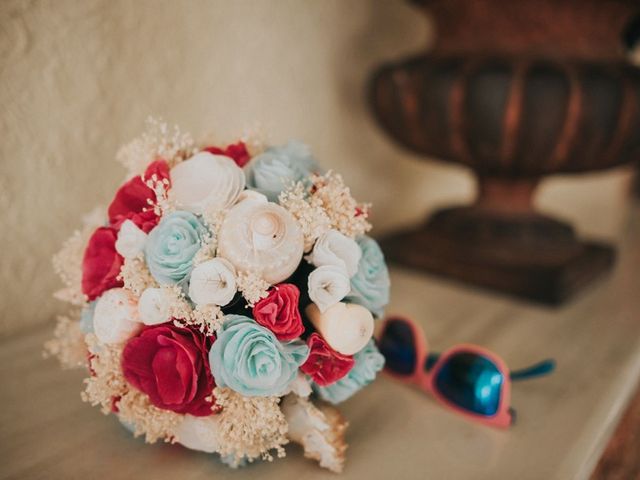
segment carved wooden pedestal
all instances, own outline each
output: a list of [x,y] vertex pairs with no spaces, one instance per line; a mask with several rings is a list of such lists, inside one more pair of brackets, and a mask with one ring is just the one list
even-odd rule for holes
[[438,211],[427,223],[383,239],[382,246],[390,260],[548,304],[558,304],[611,267],[615,258],[613,248],[596,242],[578,240],[571,226],[539,214],[533,209],[532,198],[539,180],[546,175],[605,169],[640,158],[640,71],[626,61],[620,36],[635,7],[633,1],[563,0],[520,0],[514,3],[497,0],[424,0],[415,2],[431,10],[439,36],[432,53],[383,66],[373,75],[370,92],[372,106],[380,125],[400,144],[420,154],[462,164],[472,168],[479,180],[478,198],[474,206]]

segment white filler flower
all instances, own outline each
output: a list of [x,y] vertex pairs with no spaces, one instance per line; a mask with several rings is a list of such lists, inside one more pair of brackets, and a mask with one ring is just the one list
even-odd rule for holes
[[315,269],[309,276],[308,281],[308,293],[310,298],[318,307],[321,312],[325,311],[329,308],[337,303],[349,294],[351,288],[349,278],[344,268],[332,265],[325,265]]
[[232,300],[236,293],[237,289],[235,270],[233,266],[226,260],[222,258],[214,258],[198,265],[192,270],[189,287],[189,296],[193,302],[199,305],[205,305],[212,304],[222,306],[226,305]]

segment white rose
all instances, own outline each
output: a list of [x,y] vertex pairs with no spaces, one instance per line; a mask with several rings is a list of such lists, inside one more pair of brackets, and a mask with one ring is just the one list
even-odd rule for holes
[[179,206],[194,213],[202,213],[210,208],[221,209],[227,208],[233,205],[245,186],[245,175],[243,171],[231,158],[221,155],[216,155],[206,152],[201,152],[175,166],[170,173],[172,184],[170,194]]
[[170,318],[169,312],[171,301],[166,291],[161,288],[147,288],[140,297],[138,303],[138,312],[140,320],[146,325],[155,325],[167,322]]
[[226,305],[234,298],[237,288],[234,267],[226,260],[222,258],[214,258],[198,265],[192,270],[189,286],[189,295],[192,301],[199,305],[203,305],[212,304],[222,306]]
[[139,320],[135,300],[127,291],[121,288],[107,290],[98,300],[96,304],[93,318],[94,332],[100,342],[104,344],[115,344],[124,342],[136,334],[142,326]]
[[181,444],[189,449],[212,453],[216,452],[219,448],[219,437],[218,433],[219,427],[219,420],[216,414],[204,417],[197,417],[186,414],[173,432],[176,440]]
[[351,288],[349,278],[344,268],[331,265],[325,265],[315,269],[309,276],[308,281],[308,293],[310,298],[318,307],[323,312],[340,301],[349,294]]
[[333,229],[326,232],[317,240],[311,253],[306,258],[310,263],[318,267],[328,265],[332,265],[344,268],[350,278],[358,271],[358,266],[362,253],[360,248],[356,241],[348,237],[336,230]]
[[335,350],[346,355],[353,355],[365,347],[371,338],[374,330],[374,321],[372,313],[364,307],[356,304],[347,304],[340,302],[323,312],[319,311],[317,305],[310,304],[305,311],[310,321],[330,346]]
[[125,258],[134,258],[143,252],[144,246],[148,235],[142,231],[135,223],[130,220],[125,220],[120,227],[115,245],[116,251]]

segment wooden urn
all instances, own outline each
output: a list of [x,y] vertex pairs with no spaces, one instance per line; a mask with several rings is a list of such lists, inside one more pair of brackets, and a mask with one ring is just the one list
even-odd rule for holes
[[578,239],[571,225],[535,212],[531,199],[541,178],[556,173],[576,173],[610,168],[640,159],[640,71],[625,60],[622,36],[625,27],[640,10],[640,3],[627,0],[424,0],[412,2],[430,13],[435,23],[437,41],[430,53],[383,65],[373,75],[370,85],[370,101],[378,123],[395,141],[414,152],[470,167],[478,179],[478,197],[473,205],[439,211],[423,224],[381,239],[388,260],[547,304],[558,304],[612,267],[615,249],[606,244]]

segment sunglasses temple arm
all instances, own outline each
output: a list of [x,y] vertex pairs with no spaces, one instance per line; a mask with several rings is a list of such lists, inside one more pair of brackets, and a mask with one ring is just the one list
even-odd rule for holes
[[513,381],[524,380],[534,378],[552,373],[554,370],[556,365],[555,360],[551,359],[546,359],[529,367],[522,369],[510,372],[510,379]]

